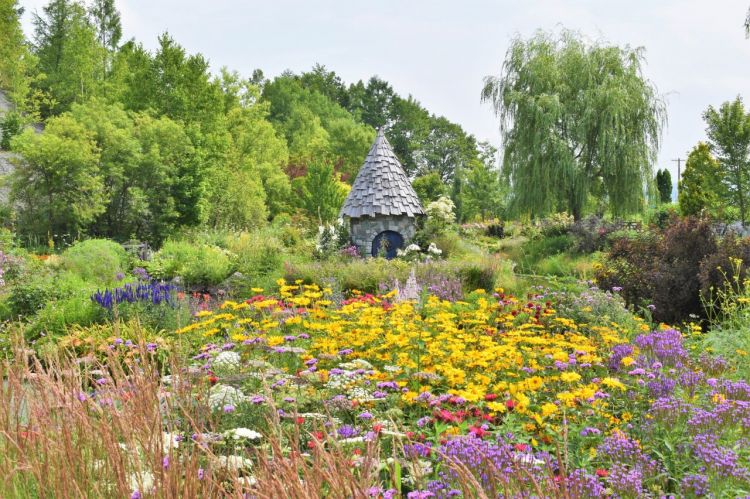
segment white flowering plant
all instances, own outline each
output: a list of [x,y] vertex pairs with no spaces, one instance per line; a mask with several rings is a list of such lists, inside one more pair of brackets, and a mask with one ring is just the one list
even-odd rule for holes
[[318,227],[318,231],[314,254],[317,259],[326,259],[351,245],[348,225],[343,219],[339,218],[334,224],[326,224]]

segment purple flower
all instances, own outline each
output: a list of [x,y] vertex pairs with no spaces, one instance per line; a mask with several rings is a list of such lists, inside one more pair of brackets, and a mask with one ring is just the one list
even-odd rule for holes
[[142,498],[141,494],[138,490],[134,490],[130,497],[130,499],[140,499]]
[[167,470],[169,467],[170,463],[169,456],[164,456],[162,463],[163,469]]
[[148,352],[155,352],[158,346],[156,343],[147,343],[146,347]]
[[235,406],[231,404],[227,404],[223,406],[223,412],[229,414],[227,413],[231,413],[235,411]]
[[368,420],[369,420],[373,418],[373,415],[369,412],[366,411],[361,413],[357,416],[359,419]]
[[425,426],[431,423],[432,419],[430,416],[426,416],[419,419],[418,419],[416,423],[419,428],[423,428]]
[[347,348],[348,349],[343,349],[339,351],[338,350],[338,355],[344,356],[353,353],[353,349]]
[[197,472],[198,478],[198,480],[203,480],[205,475],[205,471],[203,468],[199,468]]
[[338,436],[342,438],[351,438],[359,435],[359,430],[354,427],[350,425],[342,425],[337,431]]

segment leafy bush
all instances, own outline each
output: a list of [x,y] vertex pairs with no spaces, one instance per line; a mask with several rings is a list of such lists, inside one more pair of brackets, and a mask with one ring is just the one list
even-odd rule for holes
[[573,224],[570,228],[570,233],[575,239],[575,252],[586,254],[604,250],[608,242],[610,237],[616,230],[615,225],[607,222],[597,216],[590,216]]
[[535,271],[537,263],[545,258],[567,252],[572,248],[574,241],[573,236],[567,235],[561,235],[531,239],[523,245],[520,264],[524,271]]
[[325,259],[337,254],[343,249],[347,248],[350,244],[350,238],[348,224],[339,218],[335,223],[319,226],[317,236],[314,255],[317,259]]
[[691,315],[704,316],[700,295],[700,279],[701,265],[706,257],[715,253],[717,249],[717,243],[709,222],[705,219],[686,218],[676,220],[663,231],[656,230],[635,238],[626,238],[615,240],[603,266],[598,267],[596,278],[602,289],[622,288],[623,295],[629,305],[651,308],[656,320],[671,323],[676,323],[686,319]]
[[547,237],[556,236],[567,234],[574,221],[573,216],[565,212],[556,213],[549,216],[542,220],[540,224],[542,235]]
[[11,149],[11,139],[17,135],[20,134],[23,128],[23,123],[21,115],[16,112],[7,112],[0,124],[0,149],[7,151]]
[[217,247],[200,244],[195,244],[185,241],[168,240],[154,256],[152,260],[146,264],[146,268],[151,276],[160,279],[170,279],[180,276],[187,285],[215,285],[221,282],[229,276],[233,269],[232,263],[228,252]]
[[62,255],[61,265],[66,269],[77,274],[87,281],[108,285],[115,281],[118,273],[124,273],[128,268],[128,256],[126,250],[120,245],[112,241],[103,239],[90,239],[78,243],[67,249]]
[[104,319],[103,311],[87,297],[78,295],[56,300],[48,301],[31,320],[25,334],[27,340],[34,340],[43,335],[55,337],[64,334],[72,325],[87,326],[100,322]]
[[[266,282],[275,280],[282,272],[282,266],[284,259],[284,245],[276,238],[263,232],[259,233],[248,233],[244,232],[227,240],[227,247],[234,256],[233,260],[237,271],[245,277],[249,287],[259,286],[263,287]],[[271,279],[267,279],[270,275]]]
[[26,317],[31,316],[44,307],[47,302],[55,296],[55,289],[53,281],[49,273],[41,271],[27,273],[16,281],[14,284],[10,286],[7,302],[10,312],[13,317]]

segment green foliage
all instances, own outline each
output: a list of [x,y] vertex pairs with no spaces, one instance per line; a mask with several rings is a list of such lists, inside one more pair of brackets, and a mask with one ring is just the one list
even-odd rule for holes
[[655,181],[657,189],[659,195],[659,199],[660,203],[670,203],[672,195],[672,183],[670,171],[666,169],[658,170],[656,174]]
[[26,234],[48,235],[56,239],[64,234],[77,234],[105,210],[106,199],[103,182],[98,165],[99,155],[91,133],[71,117],[66,115],[49,119],[44,133],[38,134],[29,129],[13,140],[13,149],[21,154],[10,177],[12,202],[19,207],[19,229]]
[[104,59],[105,49],[99,44],[95,30],[90,24],[86,10],[82,4],[71,0],[51,0],[43,9],[42,15],[35,13],[33,18],[34,30],[34,50],[38,60],[38,68],[46,76],[36,82],[36,86],[52,99],[42,108],[43,116],[50,116],[67,110],[73,102],[82,102],[91,96],[100,95],[102,78],[101,63]]
[[468,167],[460,172],[461,180],[459,196],[461,207],[459,219],[464,220],[473,220],[477,219],[484,220],[500,217],[504,214],[507,195],[507,186],[501,177],[500,173],[496,168],[496,149],[488,143],[481,144],[484,154],[483,160],[472,161]]
[[25,111],[30,111],[27,100],[29,97],[32,72],[36,64],[36,60],[30,52],[24,36],[20,18],[23,10],[19,5],[18,0],[0,0],[0,32],[2,36],[0,43],[0,89],[7,91],[16,108]]
[[744,224],[747,219],[748,199],[750,188],[750,113],[746,113],[742,100],[739,96],[733,101],[723,103],[718,110],[710,106],[704,114],[704,118],[707,124],[707,133],[711,150],[716,156],[721,168],[721,179],[733,203],[740,210],[740,221]]
[[337,219],[339,211],[343,204],[349,191],[349,187],[340,181],[331,164],[319,162],[309,165],[306,176],[294,180],[294,187],[297,194],[297,204],[311,220],[316,220],[320,223],[329,223]]
[[435,201],[441,197],[449,194],[448,188],[437,172],[431,172],[416,178],[412,181],[412,185],[423,206]]
[[16,112],[9,112],[2,116],[2,120],[0,123],[0,149],[5,150],[10,150],[11,146],[11,139],[21,133],[23,126],[21,115]]
[[678,201],[681,213],[685,215],[697,215],[703,212],[717,216],[724,202],[724,187],[721,182],[722,174],[720,164],[711,153],[709,145],[701,142],[689,154],[684,172],[680,181],[679,197]]
[[540,32],[528,40],[514,39],[507,53],[501,76],[486,78],[482,98],[491,102],[500,118],[505,148],[503,166],[514,188],[511,204],[516,213],[538,216],[565,209],[579,220],[590,192],[607,199],[609,210],[616,215],[643,211],[644,185],[652,180],[651,166],[654,161],[664,120],[664,103],[654,87],[642,77],[642,51],[597,43],[587,43],[574,33],[567,31],[558,36]]
[[145,266],[151,276],[161,279],[171,279],[179,276],[186,285],[215,285],[228,278],[233,269],[230,255],[226,251],[216,247],[200,244],[195,244],[185,241],[167,240],[162,247]]
[[24,275],[19,278],[9,287],[8,294],[7,303],[10,313],[13,318],[31,316],[46,305],[47,301],[54,296],[55,291],[54,287],[54,283],[49,273],[39,268],[28,269]]
[[104,239],[89,239],[75,244],[66,250],[62,255],[62,267],[78,275],[83,279],[101,286],[108,286],[114,283],[118,273],[125,273],[128,269],[128,254],[122,246],[112,241]]

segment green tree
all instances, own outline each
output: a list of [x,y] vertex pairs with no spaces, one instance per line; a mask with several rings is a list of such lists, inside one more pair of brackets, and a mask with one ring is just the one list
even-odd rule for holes
[[659,196],[659,201],[662,203],[670,203],[672,198],[672,186],[671,173],[666,169],[658,170],[656,174],[655,181],[657,189]]
[[584,42],[577,34],[565,30],[560,36],[539,32],[529,40],[515,39],[508,50],[501,75],[486,77],[481,99],[491,102],[501,121],[501,130],[505,146],[503,166],[513,187],[512,205],[517,212],[540,216],[552,212],[566,210],[579,220],[588,195],[599,178],[610,209],[615,216],[640,211],[644,208],[644,186],[652,180],[652,166],[657,152],[665,114],[663,101],[655,87],[642,77],[643,52],[639,49]]
[[721,181],[721,166],[711,153],[708,143],[700,142],[689,154],[684,171],[680,180],[678,201],[681,213],[685,215],[695,215],[706,212],[712,215],[717,215],[723,203],[724,186]]
[[463,173],[463,178],[461,184],[461,217],[464,221],[478,218],[484,220],[500,216],[504,213],[507,194],[506,185],[497,166],[497,149],[489,143],[483,142],[480,146],[481,152],[480,156],[481,160],[475,160]]
[[68,109],[73,102],[82,102],[100,93],[102,77],[100,69],[105,50],[99,43],[94,29],[91,25],[84,6],[80,3],[69,0],[52,0],[44,7],[42,15],[34,14],[34,50],[38,60],[38,68],[45,76],[36,82],[37,87],[52,99],[42,109],[43,117],[58,114]]
[[422,145],[421,150],[418,154],[417,165],[420,175],[435,170],[445,183],[451,183],[457,171],[467,168],[474,161],[478,160],[478,155],[476,141],[473,136],[466,134],[460,126],[443,117],[434,117],[430,118],[430,130]]
[[103,181],[98,167],[99,153],[90,132],[69,116],[65,115],[49,119],[43,134],[29,129],[13,140],[13,147],[20,155],[11,176],[11,203],[18,206],[19,231],[44,237],[48,235],[54,238],[67,234],[76,235],[104,211],[106,203]]
[[295,179],[293,183],[297,196],[299,206],[311,220],[315,220],[323,224],[332,222],[337,219],[339,211],[345,200],[349,190],[348,186],[340,181],[335,172],[332,164],[323,162],[309,164],[306,176]]
[[208,203],[209,207],[209,222],[214,225],[228,225],[236,227],[253,227],[265,223],[266,219],[288,209],[291,196],[290,183],[282,168],[287,164],[288,158],[286,143],[277,134],[272,124],[267,120],[269,104],[259,99],[259,90],[256,86],[241,80],[237,74],[222,71],[222,82],[226,105],[230,109],[226,116],[226,124],[229,140],[225,156],[209,177]]
[[18,0],[0,0],[0,45],[0,88],[6,91],[16,109],[22,111],[28,111],[26,104],[29,96],[31,79],[31,73],[35,65],[35,60],[30,51],[22,30],[20,19],[23,10],[18,4]]
[[99,43],[105,50],[102,51],[101,72],[103,81],[108,79],[112,64],[113,56],[117,49],[122,36],[122,28],[120,14],[116,7],[114,0],[94,0],[89,9],[89,16],[97,37]]
[[740,219],[743,224],[747,221],[748,197],[750,189],[750,114],[746,114],[742,99],[738,96],[734,101],[723,103],[718,110],[710,106],[704,114],[704,118],[707,124],[707,134],[711,150],[721,165],[723,182],[730,197],[740,213]]
[[424,206],[433,201],[435,201],[439,198],[448,194],[448,187],[443,181],[437,172],[431,172],[424,175],[417,177],[412,181],[412,185],[422,204]]
[[263,98],[270,103],[269,119],[286,139],[289,150],[290,161],[299,164],[307,164],[311,162],[331,162],[350,182],[354,178],[365,157],[374,137],[374,132],[371,128],[356,121],[350,113],[336,102],[313,87],[307,89],[300,78],[291,73],[286,73],[263,86]]
[[100,45],[112,51],[116,50],[122,37],[122,28],[120,14],[115,5],[114,0],[94,0],[89,9],[89,13],[97,35]]

